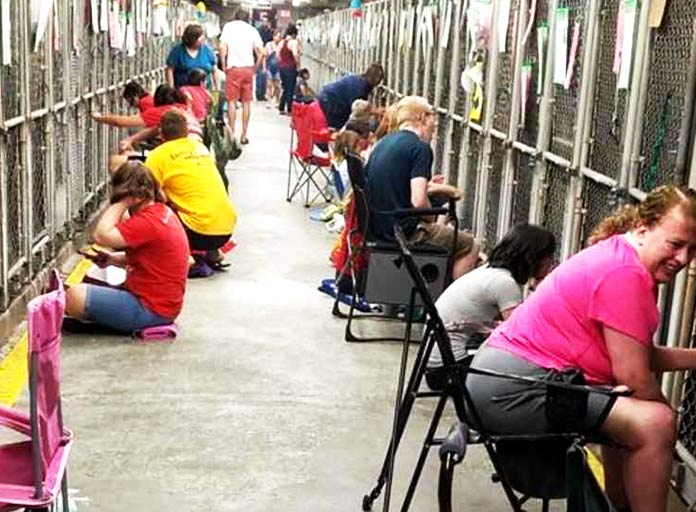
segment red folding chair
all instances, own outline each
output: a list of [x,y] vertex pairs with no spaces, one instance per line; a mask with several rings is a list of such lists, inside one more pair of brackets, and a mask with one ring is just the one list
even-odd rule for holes
[[60,353],[62,341],[61,329],[65,305],[65,292],[57,271],[52,271],[50,291],[32,300],[28,305],[30,413],[13,408],[0,406],[0,425],[25,436],[28,440],[0,445],[0,512],[7,512],[21,508],[34,509],[45,508],[53,505],[62,489],[62,510],[69,512],[66,470],[73,434],[63,427],[60,396]]
[[[326,190],[329,178],[331,164],[329,156],[321,156],[316,153],[321,150],[316,145],[321,144],[326,145],[328,154],[328,144],[331,140],[331,133],[328,129],[324,115],[317,101],[310,104],[293,103],[291,117],[291,146],[289,162],[286,200],[289,202],[304,189],[304,206],[308,207],[320,197],[327,202],[331,200],[331,195]],[[310,201],[310,191],[313,187],[317,192]]]

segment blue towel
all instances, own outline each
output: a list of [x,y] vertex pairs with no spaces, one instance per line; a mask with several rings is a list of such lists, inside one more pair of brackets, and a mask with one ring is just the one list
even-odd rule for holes
[[[321,284],[318,288],[319,291],[328,295],[336,299],[338,293],[338,300],[346,305],[350,305],[353,299],[352,295],[347,293],[339,292],[334,279],[331,278],[322,280]],[[361,298],[357,302],[355,306],[356,309],[361,312],[368,313],[372,312],[370,305]]]

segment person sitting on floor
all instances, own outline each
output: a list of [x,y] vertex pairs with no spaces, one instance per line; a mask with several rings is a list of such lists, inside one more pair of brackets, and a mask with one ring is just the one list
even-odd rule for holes
[[482,423],[490,433],[518,435],[568,431],[592,434],[600,433],[615,444],[602,446],[606,493],[618,511],[665,512],[677,432],[677,414],[663,393],[656,375],[664,371],[696,370],[696,349],[659,346],[653,342],[660,320],[657,298],[658,285],[669,282],[692,261],[696,252],[696,191],[669,185],[656,188],[638,205],[627,206],[602,222],[591,238],[594,243],[559,265],[489,338],[473,358],[472,367],[537,378],[552,379],[571,370],[591,386],[628,388],[633,394],[618,397],[614,403],[608,395],[591,393],[575,404],[567,404],[563,418],[548,414],[547,394],[529,383],[469,374],[465,382]]
[[226,185],[221,178],[212,155],[202,143],[187,136],[186,118],[178,111],[169,111],[163,115],[160,124],[160,133],[165,142],[150,152],[145,162],[181,220],[197,265],[192,271],[192,275],[210,275],[205,266],[221,267],[221,258],[219,251],[232,236],[236,222],[236,211],[226,192]]
[[129,161],[119,168],[111,180],[111,203],[99,220],[93,234],[94,242],[117,252],[100,252],[97,261],[102,266],[114,265],[126,268],[126,280],[122,288],[84,284],[70,286],[67,291],[66,314],[79,320],[92,322],[119,332],[128,333],[149,327],[174,323],[182,308],[189,262],[189,252],[185,231],[175,213],[165,203],[153,174],[139,161]]
[[189,108],[193,113],[197,120],[202,123],[208,114],[209,108],[212,101],[212,97],[205,85],[207,75],[202,69],[194,68],[189,71],[188,78],[188,85],[179,88],[186,98],[187,104]]
[[[449,334],[454,357],[458,361],[463,359],[480,345],[482,338],[491,331],[497,322],[508,318],[512,312],[523,300],[523,286],[532,280],[538,284],[551,270],[557,242],[552,232],[534,225],[520,224],[507,233],[492,249],[487,265],[481,266],[462,276],[445,289],[436,302],[438,312]],[[441,367],[443,363],[438,347],[434,346],[428,364],[430,368]],[[437,389],[442,387],[443,382],[431,382],[439,374],[432,372],[426,375],[430,386]]]
[[[409,96],[399,100],[397,112],[399,131],[386,136],[378,142],[372,151],[366,169],[370,198],[370,215],[371,237],[376,240],[394,241],[394,226],[397,220],[390,212],[394,210],[431,207],[430,197],[459,199],[462,193],[456,188],[443,183],[442,177],[432,178],[433,153],[429,144],[437,127],[437,115],[424,97]],[[423,218],[409,217],[398,222],[411,243],[425,243],[450,248],[456,235],[453,275],[455,279],[469,271],[477,264],[479,249],[472,235],[464,231],[456,233],[451,225],[438,223],[434,217]]]
[[124,88],[122,96],[128,105],[138,109],[139,113],[142,113],[151,108],[154,107],[154,98],[141,84],[134,80],[127,83]]

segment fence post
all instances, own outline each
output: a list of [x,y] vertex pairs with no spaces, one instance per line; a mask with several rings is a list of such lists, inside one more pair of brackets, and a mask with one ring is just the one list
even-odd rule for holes
[[[636,50],[633,60],[633,66],[631,80],[631,87],[629,92],[626,123],[627,129],[625,135],[621,164],[621,170],[618,182],[620,188],[625,189],[629,187],[631,177],[636,174],[639,161],[632,158],[636,143],[640,148],[642,133],[642,120],[638,118],[646,89],[642,88],[643,80],[647,81],[647,74],[643,75],[648,69],[646,50],[650,47],[648,41],[650,33],[649,21],[650,1],[640,2],[640,10]],[[640,130],[630,129],[640,122]]]
[[20,114],[24,116],[24,120],[17,129],[20,130],[22,171],[21,181],[22,185],[22,199],[23,203],[22,212],[23,221],[22,230],[22,250],[25,261],[26,276],[33,276],[32,246],[33,234],[33,187],[32,178],[33,168],[30,125],[34,123],[30,118],[31,111],[30,92],[30,64],[31,44],[29,40],[29,15],[27,2],[19,2],[23,6],[19,8],[20,31],[20,49],[21,70],[20,77],[22,96]]
[[558,0],[549,0],[549,18],[548,41],[546,52],[546,65],[544,71],[544,79],[543,90],[539,110],[539,129],[537,137],[536,161],[530,198],[530,208],[529,219],[530,223],[540,224],[543,217],[543,207],[545,202],[546,188],[546,163],[542,155],[549,148],[551,137],[551,120],[553,97],[553,82],[552,78],[554,66],[554,52],[550,51],[555,37],[556,17],[555,13],[558,5]]
[[425,37],[421,30],[421,26],[420,24],[424,8],[423,0],[418,0],[413,17],[414,28],[415,34],[409,34],[409,36],[413,37],[415,47],[411,48],[412,63],[410,71],[411,71],[410,92],[408,89],[409,77],[406,75],[405,82],[407,86],[404,92],[407,94],[417,95],[418,93],[420,80],[420,73],[419,66],[422,55],[421,54],[421,38]]
[[[47,60],[46,81],[48,85],[47,90],[47,98],[48,112],[46,115],[46,175],[48,184],[46,202],[47,227],[49,240],[55,241],[58,230],[56,225],[57,217],[57,211],[55,197],[57,189],[56,184],[55,154],[56,150],[55,146],[52,142],[52,135],[54,131],[55,119],[55,111],[54,76],[55,72],[54,65],[54,58],[55,54],[53,44],[55,33],[55,28],[54,23],[49,23],[46,40]],[[59,2],[54,4],[54,9],[58,9]],[[54,246],[51,250],[53,253]]]
[[[7,161],[6,150],[7,136],[5,122],[4,102],[0,97],[0,126],[2,129],[2,134],[0,137],[0,251],[0,285],[2,289],[0,297],[0,304],[3,310],[7,308],[9,301],[8,276],[9,262],[8,231],[7,194]],[[0,90],[5,91],[5,81],[4,72],[0,74]],[[1,19],[0,21],[0,31],[9,30],[9,27],[4,27]],[[4,59],[4,49],[0,46],[0,59]]]
[[597,63],[596,52],[598,40],[598,32],[599,0],[590,0],[587,10],[587,24],[584,38],[586,42],[583,54],[581,80],[572,156],[570,169],[571,175],[567,193],[563,235],[561,247],[561,259],[565,260],[576,250],[580,240],[580,231],[582,223],[582,201],[583,179],[579,170],[586,164],[582,159],[584,142],[589,135],[587,120],[593,110],[594,98],[593,76]]
[[447,125],[442,158],[442,167],[444,170],[446,182],[451,183],[452,174],[451,170],[453,145],[454,127],[455,121],[453,117],[455,109],[459,84],[460,56],[460,35],[459,24],[462,14],[462,0],[453,0],[455,6],[454,11],[451,15],[450,32],[446,37],[451,37],[449,43],[452,47],[449,76],[447,107]]
[[[449,11],[449,15],[451,18],[452,4],[451,0],[440,0],[438,10],[438,17],[439,21],[438,26],[438,30],[434,42],[437,50],[434,91],[434,105],[437,111],[438,118],[440,118],[442,105],[442,92],[443,76],[445,68],[445,58],[446,50],[443,46],[443,42],[448,42],[450,36],[449,32],[445,34],[443,30],[443,22]],[[434,141],[434,146],[436,151],[434,157],[434,162],[442,162],[442,155],[438,154],[436,141]],[[444,165],[440,165],[440,171],[447,176],[448,172]]]
[[[484,117],[481,135],[483,139],[482,149],[478,166],[478,178],[477,191],[474,212],[474,222],[473,226],[475,234],[479,236],[485,236],[487,202],[488,194],[488,186],[492,146],[492,136],[490,132],[493,126],[493,121],[495,113],[496,94],[498,83],[498,54],[499,48],[497,35],[492,35],[489,39],[489,53],[487,65],[486,82],[484,101]],[[499,11],[499,3],[494,1],[491,22],[493,27],[497,26]],[[491,34],[497,34],[493,30]]]
[[520,113],[522,106],[521,95],[522,67],[524,63],[525,43],[524,38],[527,22],[528,0],[520,0],[518,7],[518,19],[515,37],[515,53],[513,61],[513,72],[512,95],[510,110],[510,117],[507,136],[504,165],[501,181],[501,189],[497,231],[497,237],[502,238],[508,230],[512,214],[512,205],[514,192],[515,170],[515,150],[511,144],[518,139],[520,128]]
[[[469,219],[465,218],[466,208],[466,200],[471,192],[467,190],[470,173],[476,170],[471,168],[469,156],[471,149],[470,137],[473,130],[470,120],[471,95],[467,94],[465,98],[464,107],[464,111],[462,116],[463,130],[462,130],[460,151],[458,160],[457,179],[457,187],[464,192],[464,199],[459,203],[458,216],[464,220],[467,228],[473,228],[473,218]],[[464,0],[466,3],[461,12],[462,18],[456,23],[461,26],[463,20],[467,18],[467,27],[460,26],[460,33],[463,31],[465,39],[465,54],[471,50],[468,47],[469,39],[467,35],[468,22],[466,10],[468,7],[468,1]],[[466,225],[467,219],[470,225]],[[475,196],[473,199],[475,203]]]

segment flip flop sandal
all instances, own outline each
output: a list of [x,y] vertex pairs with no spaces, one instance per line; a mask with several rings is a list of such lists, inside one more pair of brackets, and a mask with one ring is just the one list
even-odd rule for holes
[[212,269],[219,272],[224,271],[229,267],[231,266],[231,264],[220,261],[221,262],[207,262],[207,265]]

